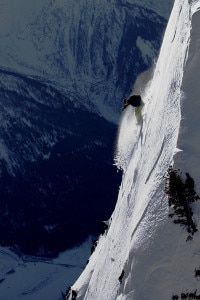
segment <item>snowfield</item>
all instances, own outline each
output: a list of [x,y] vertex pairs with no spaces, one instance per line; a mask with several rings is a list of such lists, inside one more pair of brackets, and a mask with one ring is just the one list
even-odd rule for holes
[[79,247],[61,253],[58,258],[52,259],[35,257],[25,256],[19,256],[15,254],[7,248],[0,247],[0,298],[3,300],[12,300],[10,299],[20,300],[27,299],[25,300],[47,299],[52,300],[59,299],[63,299],[66,289],[66,282],[71,285],[84,267],[90,252],[92,238],[90,237],[84,244]]
[[[186,241],[188,235],[186,227],[174,224],[172,219],[168,217],[169,211],[167,196],[164,191],[166,181],[165,176],[170,165],[180,169],[182,173],[188,172],[194,178],[196,191],[200,192],[199,151],[200,140],[199,127],[199,94],[200,62],[199,57],[200,29],[200,1],[177,0],[174,5],[166,31],[158,60],[156,64],[152,80],[148,84],[142,92],[143,105],[141,119],[137,120],[134,109],[129,106],[122,114],[119,130],[115,156],[115,165],[124,171],[116,207],[109,221],[109,227],[106,233],[100,237],[96,249],[84,271],[74,285],[67,299],[75,299],[72,295],[73,290],[76,295],[76,299],[99,300],[129,300],[165,300],[172,299],[176,295],[181,300],[181,293],[186,293],[200,294],[199,279],[195,276],[195,269],[200,269],[200,253],[199,232],[195,233],[191,241]],[[197,201],[192,206],[196,224],[199,229],[200,208]]]

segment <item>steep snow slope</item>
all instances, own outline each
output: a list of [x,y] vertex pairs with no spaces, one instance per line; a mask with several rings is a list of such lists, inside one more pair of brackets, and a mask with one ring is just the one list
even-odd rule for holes
[[[200,91],[199,81],[200,71],[200,54],[199,50],[200,46],[200,32],[199,27],[200,19],[200,13],[197,11],[193,16],[192,20],[191,41],[189,48],[188,60],[187,61],[184,73],[182,87],[183,94],[183,98],[181,128],[180,135],[178,141],[178,146],[182,151],[177,154],[175,160],[177,165],[180,169],[188,172],[194,177],[196,182],[198,183],[196,187],[200,194],[200,175],[199,168],[200,154],[199,149],[197,145],[200,145],[199,124],[199,117],[200,103],[199,99]],[[198,1],[195,8],[195,5],[192,12],[195,12],[198,5]]]
[[[199,87],[198,83],[199,55],[198,51],[199,39],[199,26],[200,22],[199,13],[194,14],[200,7],[200,1],[177,0],[174,5],[163,42],[152,80],[144,90],[142,96],[145,104],[142,110],[142,119],[135,121],[136,117],[135,112],[131,107],[127,109],[122,117],[119,133],[116,155],[116,163],[124,172],[116,207],[109,221],[108,231],[99,239],[96,249],[84,271],[73,287],[67,299],[85,299],[89,300],[116,299],[152,300],[183,299],[196,299],[194,295],[200,295],[198,277],[195,277],[195,269],[199,269],[200,264],[199,233],[195,233],[191,241],[186,241],[188,235],[186,228],[174,224],[172,219],[168,217],[169,210],[167,197],[164,191],[165,187],[165,176],[169,166],[174,162],[175,153],[175,167],[184,167],[181,171],[190,173],[196,182],[196,187],[199,191],[199,154],[198,103]],[[193,205],[194,216],[198,229],[200,225],[199,219],[200,208],[198,202]],[[177,150],[177,140],[182,151]],[[192,18],[193,14],[193,31],[191,33]],[[189,293],[193,293],[194,298],[189,297]],[[128,156],[125,150],[128,146]]]

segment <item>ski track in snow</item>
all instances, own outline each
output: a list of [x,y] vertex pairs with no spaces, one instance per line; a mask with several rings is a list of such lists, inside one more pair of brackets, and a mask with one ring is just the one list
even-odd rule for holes
[[[187,286],[194,292],[198,287],[198,281],[194,277],[194,268],[199,266],[199,244],[197,239],[192,243],[186,243],[187,234],[186,229],[173,224],[172,220],[168,218],[168,206],[167,197],[164,192],[165,182],[164,177],[168,168],[172,164],[177,147],[181,117],[181,109],[182,93],[181,88],[185,65],[187,61],[190,39],[191,19],[196,10],[200,8],[200,1],[176,0],[167,28],[152,80],[143,92],[142,98],[144,102],[144,106],[142,110],[142,123],[138,124],[132,108],[127,108],[123,113],[119,129],[115,157],[115,164],[124,171],[117,204],[110,220],[110,225],[107,234],[100,237],[97,247],[84,271],[72,288],[77,291],[77,299],[92,300],[120,300],[125,299],[144,300],[171,299],[174,294],[188,291]],[[124,272],[121,284],[118,277]],[[200,210],[197,205],[196,211]]]

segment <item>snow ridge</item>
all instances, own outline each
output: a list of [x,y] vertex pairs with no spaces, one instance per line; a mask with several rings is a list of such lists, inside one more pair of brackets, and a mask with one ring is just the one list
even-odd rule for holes
[[[200,6],[200,1],[177,0],[174,5],[154,72],[153,77],[142,93],[144,103],[141,122],[137,122],[134,109],[129,106],[124,112],[121,120],[116,148],[115,161],[116,165],[123,170],[123,176],[116,207],[110,219],[107,233],[100,237],[97,247],[84,271],[72,288],[78,294],[76,299],[99,300],[105,299],[112,300],[132,299],[139,300],[172,299],[173,293],[182,293],[188,284],[188,274],[192,274],[198,262],[197,255],[194,260],[194,253],[198,253],[198,240],[194,241],[193,246],[185,242],[186,237],[183,229],[174,225],[168,217],[168,204],[167,197],[164,192],[165,182],[164,176],[169,166],[173,164],[174,155],[177,151],[177,143],[181,118],[182,84],[184,69],[188,56],[192,15]],[[198,281],[189,279],[194,292],[198,285]],[[191,256],[191,246],[194,252]],[[69,295],[67,299],[74,299]],[[185,267],[189,273],[185,272]]]

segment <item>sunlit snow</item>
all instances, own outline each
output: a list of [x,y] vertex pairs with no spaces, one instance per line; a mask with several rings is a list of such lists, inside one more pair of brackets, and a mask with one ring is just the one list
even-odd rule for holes
[[[165,35],[158,60],[152,78],[143,91],[143,98],[142,121],[138,125],[133,107],[127,108],[122,115],[116,146],[115,164],[123,170],[123,177],[116,206],[110,220],[108,232],[100,237],[97,247],[84,271],[71,289],[77,293],[77,299],[98,300],[130,299],[135,300],[165,300],[172,299],[173,295],[181,295],[181,293],[194,292],[200,293],[198,280],[194,275],[195,268],[200,266],[199,233],[195,233],[192,241],[186,242],[187,234],[185,228],[174,224],[168,216],[169,211],[167,197],[164,191],[165,187],[165,177],[169,166],[173,164],[184,173],[189,171],[199,189],[199,96],[199,30],[200,20],[199,13],[195,15],[192,23],[192,16],[200,7],[200,1],[176,0],[174,6]],[[195,203],[193,207],[195,220],[198,228],[200,224],[198,219],[200,211],[199,204]],[[70,295],[68,299],[72,299]]]

